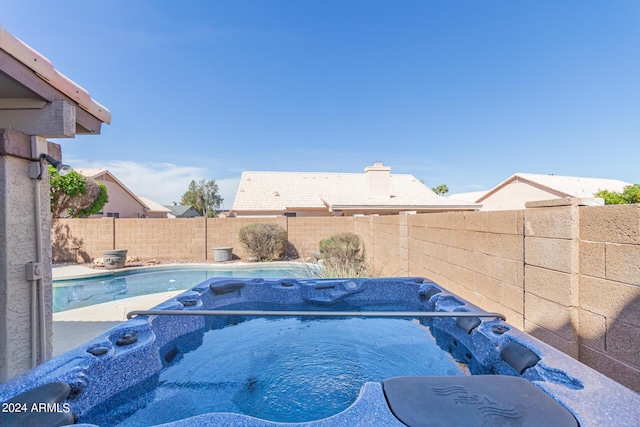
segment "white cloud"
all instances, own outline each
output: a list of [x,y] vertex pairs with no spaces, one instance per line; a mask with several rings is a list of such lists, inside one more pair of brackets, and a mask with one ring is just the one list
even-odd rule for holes
[[[144,196],[158,203],[165,205],[180,201],[182,194],[186,191],[191,180],[215,179],[207,176],[207,169],[203,168],[187,166],[180,166],[170,163],[144,163],[118,160],[105,162],[87,161],[80,159],[67,158],[65,161],[77,168],[100,168],[109,170],[115,177],[136,194]],[[224,200],[223,208],[231,210],[240,178],[216,179],[220,194]]]

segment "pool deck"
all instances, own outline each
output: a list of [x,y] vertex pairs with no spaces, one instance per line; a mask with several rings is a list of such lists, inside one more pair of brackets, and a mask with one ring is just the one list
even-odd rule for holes
[[[174,296],[185,291],[181,290],[128,298],[76,309],[53,313],[53,351],[52,356],[57,356],[105,332],[126,320],[126,313],[133,310],[142,310],[149,309]],[[113,273],[110,271],[93,269],[80,265],[67,265],[52,268],[53,280],[66,280],[92,277]]]
[[109,272],[105,270],[99,270],[90,268],[80,265],[67,265],[63,266],[59,266],[52,268],[53,280],[60,280],[75,279],[95,276],[101,273],[107,274]]
[[95,337],[127,320],[126,315],[129,311],[149,309],[174,296],[184,292],[184,290],[174,291],[140,296],[113,301],[61,312],[53,313],[53,357],[61,354]]

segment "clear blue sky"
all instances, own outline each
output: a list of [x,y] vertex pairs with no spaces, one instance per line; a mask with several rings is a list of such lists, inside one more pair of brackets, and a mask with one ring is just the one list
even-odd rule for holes
[[640,183],[640,0],[567,1],[547,0],[517,1],[346,1],[173,1],[0,0],[0,24],[51,60],[57,69],[82,86],[113,113],[113,122],[98,135],[61,141],[65,161],[77,167],[107,167],[134,191],[164,204],[179,199],[191,179],[215,179],[230,209],[239,177],[243,170],[358,172],[375,161],[382,161],[396,173],[412,174],[432,187],[445,182],[453,193],[489,189],[516,172],[597,177]]

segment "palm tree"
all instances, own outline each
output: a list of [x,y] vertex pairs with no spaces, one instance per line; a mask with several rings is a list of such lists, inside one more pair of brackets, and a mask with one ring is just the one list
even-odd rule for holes
[[448,194],[449,190],[446,184],[441,184],[431,189],[437,194],[441,196],[444,196],[447,192]]

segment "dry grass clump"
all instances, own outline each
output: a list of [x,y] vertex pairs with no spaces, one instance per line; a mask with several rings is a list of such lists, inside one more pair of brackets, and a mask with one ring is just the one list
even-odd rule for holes
[[353,278],[376,277],[381,275],[381,268],[376,269],[371,263],[366,260],[366,255],[363,242],[358,234],[348,233],[343,233],[335,234],[320,242],[320,259],[317,267],[303,266],[301,274],[307,277],[322,278]]

